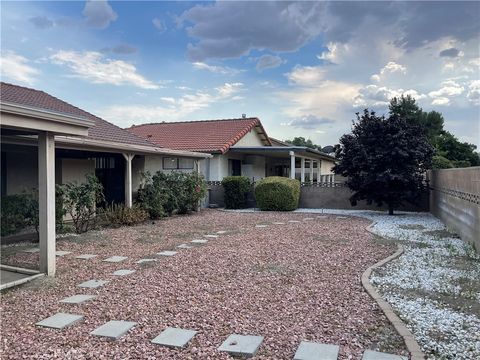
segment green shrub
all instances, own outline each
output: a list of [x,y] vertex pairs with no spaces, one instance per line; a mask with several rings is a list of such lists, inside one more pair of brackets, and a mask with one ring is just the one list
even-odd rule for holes
[[437,155],[432,157],[432,169],[445,169],[454,167],[451,161],[448,159],[442,156]]
[[147,211],[137,205],[133,205],[131,208],[127,207],[122,204],[113,204],[107,207],[103,212],[103,216],[105,220],[110,224],[114,226],[124,226],[122,225],[130,226],[141,223],[145,221],[150,217]]
[[268,177],[263,179],[258,182],[255,188],[255,194],[257,205],[261,210],[284,211],[290,211],[295,210],[298,206],[300,194],[300,183],[298,180],[275,176],[273,177]]
[[458,168],[462,168],[471,167],[471,165],[470,161],[466,160],[453,160],[452,163],[453,167]]
[[248,193],[252,190],[252,185],[248,177],[242,176],[230,176],[226,177],[222,180],[222,184],[224,191],[225,207],[228,209],[236,209],[245,208],[247,205],[247,197]]
[[30,226],[36,226],[38,223],[38,204],[33,193],[25,193],[21,194],[9,195],[1,198],[1,207],[0,211],[1,225],[1,235],[4,236],[16,233]]
[[75,182],[67,183],[62,186],[63,197],[62,198],[65,211],[71,216],[74,226],[76,232],[79,233],[85,232],[92,228],[96,223],[96,204],[104,201],[103,187],[95,175],[87,174],[85,182],[79,184]]
[[155,219],[171,215],[175,213],[184,214],[190,211],[197,210],[200,200],[206,195],[206,184],[202,176],[197,173],[183,173],[179,172],[163,173],[159,171],[153,177],[148,173],[143,174],[143,183],[139,189],[137,203],[149,213],[150,218]]

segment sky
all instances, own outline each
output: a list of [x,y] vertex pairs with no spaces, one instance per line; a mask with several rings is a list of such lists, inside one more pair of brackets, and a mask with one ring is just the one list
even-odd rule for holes
[[368,107],[380,114],[387,114],[389,98],[403,94],[412,95],[425,111],[436,110],[444,115],[446,128],[461,140],[480,145],[480,2],[252,2],[144,2],[115,1],[11,2],[1,1],[1,77],[3,81],[42,90],[122,127],[152,122],[236,118],[246,115],[260,118],[269,136],[283,140],[303,136],[322,146],[336,144],[341,135],[350,131],[356,113]]

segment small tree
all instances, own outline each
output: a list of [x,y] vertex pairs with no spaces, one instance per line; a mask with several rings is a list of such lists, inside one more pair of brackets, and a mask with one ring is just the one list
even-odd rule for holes
[[365,110],[363,115],[357,114],[357,121],[353,123],[352,133],[343,135],[340,140],[340,145],[337,149],[336,156],[339,162],[334,168],[334,172],[343,176],[347,177],[347,186],[354,192],[350,199],[352,206],[356,205],[359,200],[366,200],[368,204],[375,203],[380,206],[384,203],[388,204],[389,214],[393,215],[394,209],[405,201],[415,203],[425,189],[423,178],[425,171],[431,167],[433,149],[418,125],[396,115],[392,115],[388,118],[376,116],[375,112]]
[[80,233],[88,231],[95,223],[96,213],[96,205],[99,203],[104,201],[103,187],[95,175],[88,174],[84,183],[79,184],[74,182],[63,185],[63,206],[66,212],[71,216],[76,232]]

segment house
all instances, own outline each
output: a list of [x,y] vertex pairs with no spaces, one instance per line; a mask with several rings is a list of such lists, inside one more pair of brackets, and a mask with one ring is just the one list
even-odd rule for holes
[[211,156],[207,154],[182,150],[174,150],[156,146],[151,142],[122,129],[102,119],[42,91],[2,82],[0,86],[1,138],[1,196],[21,193],[36,188],[39,193],[39,204],[40,270],[50,275],[55,274],[55,184],[84,180],[86,174],[94,173],[103,184],[106,202],[124,202],[127,206],[131,206],[134,193],[140,184],[142,172],[171,171],[172,169],[184,171],[199,171],[199,161]]
[[[281,176],[293,178],[297,178],[303,182],[315,182],[333,181],[333,175],[332,168],[335,163],[335,158],[316,150],[305,147],[289,145],[269,138],[260,120],[256,117],[248,118],[244,117],[233,119],[153,123],[134,126],[126,129],[131,133],[150,141],[160,147],[206,153],[213,157],[201,161],[200,168],[208,181],[221,181],[225,176],[238,175],[247,176],[255,181],[268,176]],[[292,173],[291,168],[297,169]]]

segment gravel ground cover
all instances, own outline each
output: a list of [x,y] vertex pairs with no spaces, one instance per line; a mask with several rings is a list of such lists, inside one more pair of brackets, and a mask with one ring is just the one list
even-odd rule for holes
[[405,247],[405,254],[376,271],[370,280],[403,320],[414,334],[416,339],[429,359],[480,359],[480,257],[471,246],[465,243],[454,234],[450,233],[441,222],[430,214],[420,213],[403,213],[392,217],[380,212],[345,210],[319,210],[301,209],[300,212],[324,212],[332,214],[346,214],[364,217],[376,222],[373,231],[380,235],[397,241]]
[[[260,359],[291,359],[302,340],[340,345],[340,359],[359,359],[365,348],[406,355],[403,339],[397,335],[376,304],[361,288],[360,276],[366,268],[394,252],[394,245],[377,243],[374,236],[365,230],[369,220],[357,218],[340,219],[333,215],[303,222],[303,214],[281,213],[258,213],[244,214],[207,210],[190,216],[176,217],[139,226],[104,230],[58,240],[58,249],[73,252],[57,259],[57,276],[53,279],[46,278],[4,293],[1,300],[1,359],[36,358],[87,359],[230,359],[229,354],[217,352],[217,347],[231,334],[259,335],[266,337],[256,357]],[[184,350],[172,349],[149,343],[168,326],[198,330],[197,334]],[[91,331],[110,320],[134,321],[138,324],[118,341],[109,341],[88,335]],[[35,327],[35,323],[59,312],[66,312],[85,316],[84,321],[60,331]],[[8,249],[9,256],[3,259],[11,265],[36,265],[39,254],[25,254]],[[207,244],[188,249],[176,249],[176,245],[221,232],[218,238],[210,238]],[[59,303],[61,299],[78,294],[96,295],[96,299],[77,305]],[[76,285],[91,279],[109,280],[108,285],[95,289],[82,289]],[[113,255],[129,257],[121,263],[106,263],[101,260]],[[127,276],[118,277],[110,274],[119,269],[138,270]],[[170,250],[179,250],[174,257],[159,257],[152,254]],[[96,258],[84,260],[74,258],[80,254],[98,254]],[[158,261],[137,264],[138,259],[156,257]],[[259,223],[270,225],[266,228],[255,228]],[[299,223],[287,223],[293,219]]]

